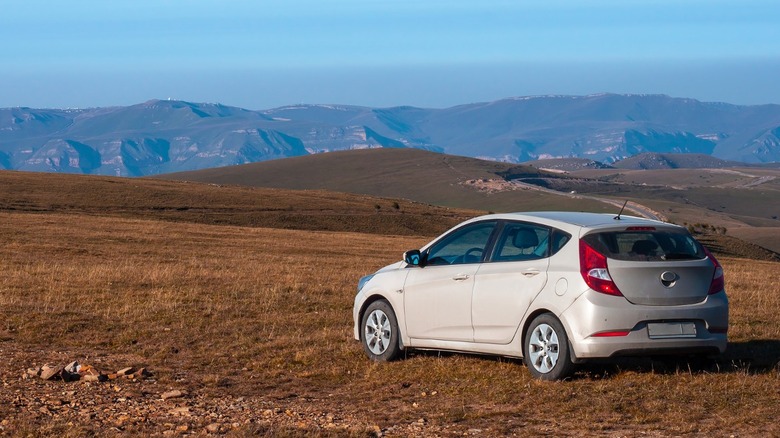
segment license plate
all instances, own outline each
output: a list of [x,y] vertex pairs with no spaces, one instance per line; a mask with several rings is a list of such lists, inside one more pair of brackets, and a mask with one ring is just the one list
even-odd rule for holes
[[654,339],[683,338],[691,338],[696,337],[696,327],[694,322],[671,322],[669,323],[648,323],[647,328],[649,338]]

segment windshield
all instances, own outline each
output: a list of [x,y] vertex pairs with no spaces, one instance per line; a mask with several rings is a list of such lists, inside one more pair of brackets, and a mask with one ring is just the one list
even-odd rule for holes
[[586,236],[582,239],[597,251],[609,258],[620,260],[658,261],[677,260],[699,260],[706,257],[703,248],[691,235],[684,231],[666,230],[648,230],[646,231],[620,231],[593,233]]

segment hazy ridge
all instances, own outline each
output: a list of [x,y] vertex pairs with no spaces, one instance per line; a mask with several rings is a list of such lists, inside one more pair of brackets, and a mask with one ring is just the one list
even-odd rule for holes
[[47,109],[13,108],[0,109],[0,169],[128,176],[139,176],[233,165],[347,149],[384,148],[414,148],[500,161],[519,162],[549,158],[585,158],[609,164],[642,153],[678,153],[703,154],[724,160],[757,163],[780,161],[780,105],[741,106],[656,95],[623,95],[604,94],[587,96],[546,96],[515,98],[436,109],[408,107],[374,108],[340,105],[297,105],[257,111],[221,105],[170,100],[154,100],[132,106],[83,109]]

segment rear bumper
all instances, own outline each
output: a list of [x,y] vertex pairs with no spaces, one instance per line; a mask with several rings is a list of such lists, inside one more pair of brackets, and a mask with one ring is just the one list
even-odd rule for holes
[[[625,298],[610,296],[592,291],[588,291],[581,296],[560,316],[569,334],[572,348],[577,359],[602,358],[627,355],[645,355],[668,354],[682,355],[706,353],[723,353],[727,347],[728,301],[724,292],[708,296],[703,302],[690,305],[672,306],[648,306],[631,304]],[[695,323],[695,337],[651,338],[648,329],[648,323],[675,322]],[[626,336],[599,337],[594,334],[615,331],[629,331]]]

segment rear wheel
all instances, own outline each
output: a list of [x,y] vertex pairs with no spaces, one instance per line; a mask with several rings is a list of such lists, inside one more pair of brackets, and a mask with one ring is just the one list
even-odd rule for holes
[[400,335],[395,314],[392,308],[388,302],[383,300],[379,300],[370,304],[365,310],[362,317],[361,328],[361,340],[365,351],[369,358],[375,361],[389,361],[397,358],[400,352],[399,337]]
[[571,375],[575,367],[571,360],[568,345],[568,337],[560,321],[553,314],[546,313],[536,317],[529,326],[524,342],[524,361],[532,375],[536,378],[544,380],[561,380]]

